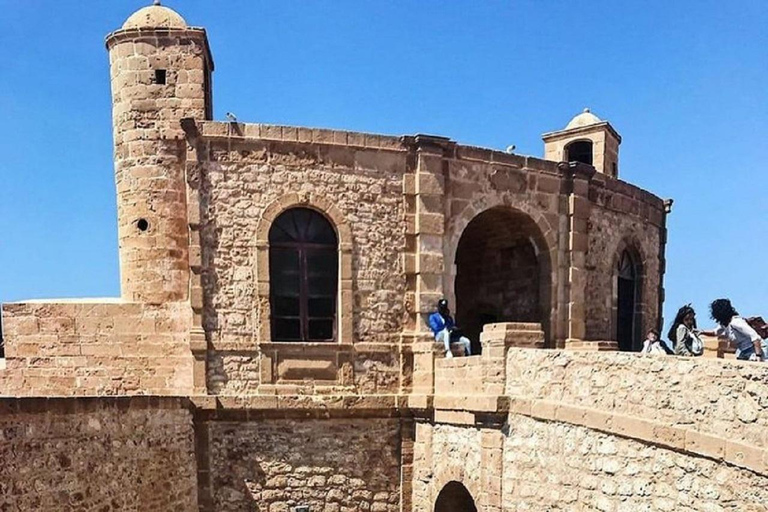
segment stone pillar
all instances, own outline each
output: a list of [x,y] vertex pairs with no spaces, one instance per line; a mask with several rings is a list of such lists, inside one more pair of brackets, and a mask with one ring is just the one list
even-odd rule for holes
[[413,488],[414,466],[414,450],[416,430],[415,422],[413,418],[405,418],[401,420],[400,434],[401,448],[401,467],[400,490],[400,512],[411,512],[413,509]]
[[502,508],[502,488],[503,466],[503,445],[504,435],[500,428],[486,428],[481,431],[482,447],[481,457],[482,459],[481,466],[482,470],[481,481],[481,494],[477,499],[484,512],[501,512]]
[[186,118],[181,120],[181,125],[185,133],[187,141],[187,151],[185,168],[187,217],[189,225],[189,259],[190,273],[189,284],[190,288],[189,297],[190,306],[192,310],[192,325],[190,331],[190,348],[194,357],[193,370],[193,386],[195,394],[207,394],[207,340],[203,324],[204,306],[202,278],[203,263],[202,259],[200,193],[200,177],[199,155],[204,152],[204,148],[200,142],[200,135],[194,119]]
[[501,395],[505,394],[506,378],[506,369],[507,351],[511,347],[544,349],[545,345],[545,335],[540,324],[536,323],[506,322],[485,325],[480,337],[482,346],[483,370],[483,393],[490,395]]
[[408,316],[402,341],[404,363],[403,370],[412,372],[411,391],[420,394],[432,394],[434,387],[434,373],[435,343],[427,324],[428,316],[434,309],[437,301],[443,297],[443,274],[444,270],[443,241],[445,224],[444,203],[445,179],[444,175],[445,155],[453,150],[455,144],[448,139],[440,137],[418,135],[405,138],[404,143],[409,146],[408,168],[404,178],[404,194],[406,198],[406,250],[403,265],[407,278],[406,307]]
[[662,219],[662,224],[659,235],[659,281],[657,313],[657,322],[656,327],[661,335],[663,332],[664,325],[663,312],[663,306],[665,298],[664,277],[666,270],[666,247],[668,234],[667,225],[667,216],[672,213],[673,199],[668,199],[663,202],[664,207],[664,211]]
[[568,241],[567,258],[569,263],[567,281],[567,331],[566,348],[582,350],[615,350],[619,347],[616,341],[585,341],[586,329],[585,309],[587,277],[586,257],[589,246],[588,224],[591,212],[591,203],[588,195],[590,182],[596,171],[592,166],[576,162],[566,163],[559,164],[559,169],[566,173],[569,188],[568,203]]

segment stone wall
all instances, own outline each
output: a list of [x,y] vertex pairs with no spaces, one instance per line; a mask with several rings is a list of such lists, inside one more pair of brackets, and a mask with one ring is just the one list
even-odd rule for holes
[[503,493],[503,511],[599,510],[605,512],[765,510],[768,494],[765,476],[702,457],[698,457],[564,423],[541,421],[512,414],[509,418],[509,432],[504,436],[503,455],[504,466]]
[[652,357],[621,353],[589,353],[510,349],[507,359],[506,395],[536,400],[544,400],[639,418],[671,426],[694,430],[723,439],[744,443],[763,449],[768,448],[768,396],[765,391],[768,380],[768,365],[704,358]]
[[[318,131],[316,139],[314,130],[248,124],[243,130],[257,127],[258,137],[233,140],[226,138],[217,139],[217,130],[231,126],[206,122],[200,129],[210,142],[203,165],[196,169],[192,185],[199,196],[204,328],[212,348],[208,355],[208,388],[218,394],[252,392],[261,384],[298,384],[283,373],[282,354],[279,345],[269,345],[268,247],[256,247],[270,226],[264,225],[265,211],[278,212],[293,206],[315,208],[328,217],[339,232],[342,286],[337,332],[345,331],[340,343],[356,345],[348,356],[338,355],[339,343],[315,347],[319,359],[329,360],[331,378],[316,378],[321,386],[354,386],[366,392],[391,392],[399,386],[398,342],[402,326],[405,279],[402,267],[402,253],[405,249],[402,194],[405,157],[397,141],[385,149],[371,146],[374,140],[343,132]],[[280,143],[263,140],[276,132],[282,138]],[[261,361],[259,374],[254,363],[263,355],[268,359]]]
[[37,302],[4,304],[2,308],[7,361],[5,370],[0,370],[0,394],[20,396],[60,396],[83,395],[147,394],[165,395],[193,393],[192,364],[188,335],[191,313],[187,304],[152,305],[120,302],[72,302]]
[[308,505],[313,512],[369,511],[382,512],[398,512],[400,508],[400,444],[399,419],[336,419],[318,420],[266,419],[248,422],[230,421],[212,421],[203,425],[208,442],[207,458],[211,477],[209,505],[202,510],[229,511],[289,512],[296,505]]
[[661,314],[659,310],[659,290],[663,267],[660,250],[662,239],[662,205],[660,200],[626,183],[599,176],[590,186],[590,199],[594,204],[590,218],[589,235],[589,249],[587,253],[587,286],[585,299],[586,323],[586,337],[590,340],[615,340],[617,325],[617,297],[616,282],[619,259],[624,250],[628,251],[634,260],[640,285],[636,295],[636,313],[635,342],[640,343],[649,329],[658,327]]
[[197,511],[197,493],[192,416],[180,399],[168,398],[136,398],[111,399],[0,399],[0,510],[59,511],[75,510],[104,511]]

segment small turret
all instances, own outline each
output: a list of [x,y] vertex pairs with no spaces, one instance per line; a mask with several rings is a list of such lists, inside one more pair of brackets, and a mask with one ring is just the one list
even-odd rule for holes
[[207,119],[211,118],[211,76],[213,64],[204,28],[190,28],[179,14],[156,1],[154,5],[142,8],[128,18],[121,29],[110,34],[105,40],[110,58],[116,181],[118,208],[118,230],[122,297],[127,300],[154,303],[187,299],[189,286],[188,226],[184,169],[186,150],[180,121],[184,118]]
[[621,137],[609,123],[600,119],[587,108],[580,114],[574,117],[563,130],[546,133],[542,136],[545,146],[545,159],[553,161],[580,162],[591,165],[599,172],[615,178],[618,177],[618,153]]

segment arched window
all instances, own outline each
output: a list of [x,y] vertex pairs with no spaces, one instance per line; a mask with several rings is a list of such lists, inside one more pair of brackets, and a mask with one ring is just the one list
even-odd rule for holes
[[589,165],[593,165],[593,145],[592,141],[582,140],[573,142],[566,146],[566,160],[569,162],[581,162]]
[[306,208],[292,208],[284,212],[275,219],[269,231],[270,298],[272,337],[274,341],[332,341],[335,337],[338,271],[338,239],[334,228],[324,216],[314,210]]

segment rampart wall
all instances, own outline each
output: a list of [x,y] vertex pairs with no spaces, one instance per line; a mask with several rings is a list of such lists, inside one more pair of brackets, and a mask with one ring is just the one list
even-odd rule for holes
[[4,337],[6,344],[6,368],[0,370],[0,396],[60,396],[153,394],[158,395],[181,395],[194,393],[192,356],[189,345],[189,326],[191,322],[191,311],[187,303],[172,303],[156,305],[100,300],[86,301],[9,303],[2,305]]
[[0,509],[10,511],[54,511],[77,510],[110,511],[191,511],[197,509],[197,491],[194,434],[191,411],[184,405],[185,400],[176,398],[140,397],[102,398],[42,398],[0,399]]
[[[413,447],[413,510],[429,510],[446,484],[455,480],[465,486],[480,510],[597,510],[612,511],[657,510],[764,510],[768,477],[768,437],[766,433],[768,368],[759,363],[703,358],[647,357],[629,353],[538,350],[513,346],[531,343],[529,325],[487,328],[483,335],[489,354],[459,362],[455,359],[437,363],[436,392],[430,401],[412,396],[409,402],[417,418]],[[501,388],[488,377],[504,374]],[[505,357],[497,357],[501,339]]]

